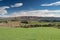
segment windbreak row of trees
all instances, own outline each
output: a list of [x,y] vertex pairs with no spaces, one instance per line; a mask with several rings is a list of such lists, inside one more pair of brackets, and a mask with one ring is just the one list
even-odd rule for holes
[[37,27],[55,27],[60,28],[60,25],[52,24],[42,24],[44,25],[40,24],[26,24],[19,26],[25,28]]
[[32,21],[21,21],[22,25],[18,26],[21,27],[26,28],[37,27],[55,27],[60,28],[60,23],[59,25],[60,22],[38,22],[38,20],[36,24],[36,20],[33,24]]
[[[25,28],[38,27],[55,27],[60,28],[60,22],[54,22],[50,21],[52,22],[42,21],[35,21],[33,22],[29,20],[30,21],[26,20],[22,20],[22,22],[21,20],[19,24],[21,24],[19,26],[15,26],[16,28],[21,27]],[[0,23],[8,23],[10,21],[14,22],[15,21],[17,20],[4,20],[5,21],[0,21]],[[17,21],[17,22],[18,22],[19,21]],[[10,22],[10,23],[11,23],[12,22]]]

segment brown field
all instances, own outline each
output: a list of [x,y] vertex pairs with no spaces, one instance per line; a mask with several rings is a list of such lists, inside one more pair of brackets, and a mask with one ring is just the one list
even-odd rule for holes
[[5,22],[0,23],[0,27],[15,27],[20,26],[20,22],[18,21],[8,21],[8,23],[3,23]]

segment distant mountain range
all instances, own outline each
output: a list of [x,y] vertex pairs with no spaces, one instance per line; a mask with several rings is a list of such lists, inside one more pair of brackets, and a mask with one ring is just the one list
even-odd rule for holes
[[60,22],[60,17],[44,17],[32,16],[19,16],[17,17],[0,17],[0,20],[18,20],[22,21],[23,20],[27,20],[38,21],[56,21]]

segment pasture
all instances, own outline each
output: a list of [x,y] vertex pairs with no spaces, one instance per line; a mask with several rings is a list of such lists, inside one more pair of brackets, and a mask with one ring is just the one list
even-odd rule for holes
[[0,40],[60,40],[60,29],[55,28],[51,27],[38,27],[36,28],[0,28]]

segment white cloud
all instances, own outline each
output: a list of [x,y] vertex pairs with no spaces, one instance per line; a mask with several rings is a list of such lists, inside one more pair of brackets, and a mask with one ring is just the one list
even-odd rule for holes
[[1,11],[0,9],[0,14],[3,15],[7,13],[8,12],[4,9],[2,9]]
[[0,9],[6,9],[11,7],[8,6],[4,6],[0,7]]
[[7,15],[7,17],[11,17],[24,16],[32,16],[45,17],[60,17],[59,14],[60,16],[59,12],[60,14],[60,10],[35,10],[31,11],[24,11],[14,12],[10,15]]
[[[3,6],[1,7],[0,8],[0,15],[4,15],[8,13],[6,9],[10,8],[10,6]],[[23,5],[23,3],[17,3],[13,5],[11,5],[11,7],[19,7]],[[3,0],[0,0],[1,1]]]
[[58,1],[53,3],[47,4],[43,4],[40,6],[56,6],[60,5],[60,1]]
[[[8,13],[6,9],[10,8],[10,6],[3,6],[1,7],[0,8],[0,15],[4,15]],[[17,3],[13,5],[11,5],[11,7],[19,7],[23,5],[23,3]],[[1,1],[3,0],[0,0]]]
[[13,5],[10,6],[13,7],[19,7],[23,6],[23,3],[17,3]]
[[7,14],[7,10],[6,9],[10,7],[6,6],[2,6],[4,7],[0,7],[0,15],[2,15]]

